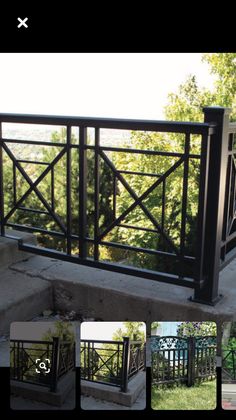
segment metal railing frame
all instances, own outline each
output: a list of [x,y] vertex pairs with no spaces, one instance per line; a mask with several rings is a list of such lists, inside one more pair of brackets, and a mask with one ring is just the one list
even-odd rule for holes
[[[128,390],[128,384],[130,379],[141,371],[145,369],[145,363],[138,365],[134,374],[130,377],[130,356],[131,346],[137,345],[142,346],[142,341],[131,341],[129,337],[123,337],[123,341],[101,340],[90,340],[82,339],[81,342],[82,345],[81,350],[81,355],[85,350],[86,366],[82,367],[86,369],[86,374],[84,377],[81,369],[81,379],[93,382],[119,387],[122,392],[126,393]],[[115,357],[118,354],[121,364],[121,375],[115,378],[116,382],[115,383],[94,379],[94,376],[99,373],[99,369],[97,369],[95,375],[93,373],[93,365],[91,362],[91,357],[93,360],[93,355],[90,354],[95,351],[99,354],[99,348],[95,346],[98,344],[113,345],[117,345],[117,350],[113,349]],[[104,364],[106,364],[105,358],[101,356]],[[142,350],[145,355],[145,345]],[[109,349],[101,348],[100,350],[104,351]]]
[[[228,152],[229,136],[233,137],[236,132],[236,125],[229,123],[230,108],[208,107],[204,110],[204,123],[135,120],[37,115],[0,114],[0,227],[2,236],[7,236],[5,229],[8,226],[21,230],[51,234],[65,239],[67,244],[66,253],[23,243],[19,239],[19,248],[25,251],[69,261],[88,266],[191,288],[194,289],[194,297],[189,298],[197,302],[213,305],[219,300],[220,296],[218,291],[219,271],[235,257],[236,245],[228,253],[229,244],[236,236],[235,232],[228,234],[226,230],[229,202],[232,208],[232,201],[229,197],[232,191],[232,174],[228,177]],[[152,222],[156,231],[171,245],[171,240],[142,202],[153,189],[167,178],[180,164],[183,164],[183,194],[182,201],[180,251],[172,244],[173,253],[104,241],[104,237],[109,230],[123,222],[124,214],[139,205]],[[118,171],[106,155],[105,151],[124,151],[128,153],[141,153],[153,155],[175,156],[180,159],[164,174],[160,176],[139,198],[122,176],[123,171]],[[100,130],[104,128],[127,130],[144,130],[156,132],[181,133],[185,134],[185,147],[183,153],[178,153],[100,146]],[[127,211],[113,221],[110,226],[101,233],[98,228],[99,208],[99,159],[104,160],[113,173],[114,177],[122,183],[135,201]],[[194,274],[191,278],[183,274],[173,274],[123,265],[99,260],[99,245],[107,245],[111,247],[173,258],[179,263],[190,262],[195,265]],[[67,180],[67,219],[65,225],[50,206],[37,188],[44,176],[50,172],[63,155],[67,156],[66,172]],[[29,177],[8,147],[9,143],[18,143],[53,146],[59,146],[61,150],[52,163],[46,163],[44,173],[34,182]],[[200,159],[199,201],[198,206],[196,253],[194,257],[186,255],[185,249],[186,227],[186,218],[189,158]],[[9,218],[23,202],[25,196],[34,191],[61,230],[61,232],[55,232],[9,223]],[[2,123],[45,124],[66,126],[66,143],[7,139],[2,137]],[[29,185],[28,193],[22,196],[7,215],[4,214],[4,190],[3,151],[7,154]],[[86,229],[87,195],[86,187],[87,167],[86,152],[93,149],[95,157],[95,209],[94,238],[88,237]],[[71,175],[70,171],[71,159],[71,151],[75,147],[79,152],[79,235],[71,235]],[[191,134],[200,134],[202,141],[201,154],[192,154],[190,148],[190,138]],[[95,145],[87,145],[87,127],[93,127],[95,131]],[[72,126],[79,127],[79,144],[71,144]],[[71,254],[71,240],[78,240],[79,255],[75,256]],[[87,251],[87,244],[94,244],[94,257],[90,258]]]
[[[167,372],[169,368],[171,375],[174,369],[174,376],[160,381],[155,381],[155,376],[153,372],[153,358],[152,361],[152,381],[157,385],[176,383],[184,383],[189,387],[193,386],[197,381],[208,378],[216,377],[216,343],[216,337],[212,336],[181,337],[175,336],[166,336],[161,337],[155,336],[151,336],[151,340],[167,340],[179,341],[180,345],[176,347],[169,344],[165,348],[163,344],[161,349],[152,349],[152,357],[160,352],[161,356],[164,357],[164,353],[168,353],[165,363],[168,365]],[[207,369],[207,362],[210,362],[210,367],[208,372],[202,373],[199,369],[204,359],[205,365],[202,366]],[[175,365],[171,366],[171,351],[174,355],[174,363],[177,363],[178,369],[178,375],[175,374]],[[182,361],[180,354],[183,353],[184,358]],[[207,350],[209,354],[204,354],[204,350]],[[215,359],[213,366],[212,365],[212,358]],[[208,344],[206,340],[210,340]]]
[[[60,377],[59,372],[59,368],[61,355],[60,352],[62,347],[65,343],[60,340],[59,337],[52,337],[52,341],[28,340],[22,340],[14,339],[10,340],[11,349],[14,353],[16,350],[16,367],[15,364],[15,358],[13,361],[13,366],[11,366],[11,370],[12,368],[16,374],[11,375],[11,379],[21,382],[39,385],[49,388],[51,392],[56,392],[59,379],[71,370],[71,366],[68,366],[68,370],[64,372]],[[20,353],[20,350],[24,349],[24,344],[38,345],[38,344],[47,346],[48,350],[51,356],[51,370],[49,374],[50,383],[40,383],[36,381],[31,381],[23,379],[21,372],[22,367],[20,365],[20,361],[19,357]],[[75,367],[75,348],[73,348],[74,367]],[[27,348],[27,350],[35,350],[32,348]],[[38,349],[42,351],[44,349]]]

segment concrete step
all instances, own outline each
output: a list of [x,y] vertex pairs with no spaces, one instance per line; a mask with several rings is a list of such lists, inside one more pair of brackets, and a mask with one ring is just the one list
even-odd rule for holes
[[[70,372],[63,376],[63,378],[58,382],[57,391],[52,393],[48,388],[33,384],[26,383],[13,380],[11,382],[11,394],[18,395],[30,400],[38,401],[49,404],[55,406],[61,407],[70,392],[74,388],[75,390],[75,372]],[[74,406],[70,408],[72,409],[75,407],[75,394],[74,397]]]
[[[139,372],[136,376],[129,381],[128,388],[128,393],[121,392],[120,388],[112,386],[89,381],[81,380],[81,391],[83,395],[91,396],[97,399],[101,400],[108,401],[130,407],[134,404],[140,394],[146,386],[146,372]],[[145,401],[144,404],[143,410],[145,407]]]
[[187,320],[192,321],[196,320],[203,321],[207,320],[217,322],[236,320],[236,290],[235,286],[236,258],[220,274],[220,292],[225,296],[214,307],[189,301],[192,290],[186,288],[118,273],[88,267],[41,256],[36,256],[28,260],[11,265],[11,269],[24,274],[50,281],[53,287],[54,305],[54,310],[73,311],[84,317],[107,321],[118,321],[127,319],[131,321],[143,320],[147,322],[161,320],[177,321]]
[[0,270],[0,288],[1,292],[0,297],[0,334],[9,333],[10,323],[16,321],[26,321],[31,319],[39,314],[46,309],[50,309],[53,307],[52,300],[52,290],[51,285],[49,282],[39,278],[32,278],[26,275],[18,273],[7,268]]
[[[36,240],[35,236],[31,234],[13,230],[6,230],[6,235],[11,236],[12,238],[0,236],[0,267],[8,266],[11,263],[23,260],[32,256],[33,255],[19,250],[18,247],[18,241],[17,239],[21,239],[25,242],[32,244],[36,244]],[[15,239],[11,239],[14,237]]]

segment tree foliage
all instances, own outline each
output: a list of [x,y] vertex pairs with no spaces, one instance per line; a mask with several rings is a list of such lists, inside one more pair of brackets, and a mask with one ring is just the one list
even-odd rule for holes
[[185,322],[181,322],[177,329],[177,335],[181,337],[198,336],[216,336],[217,330],[216,324],[217,323],[208,321],[206,322],[193,322],[187,321]]
[[[180,237],[182,218],[183,176],[184,166],[182,162],[167,178],[165,183],[160,183],[142,202],[158,224],[159,230],[138,204],[122,221],[122,226],[113,228],[104,238],[104,240],[135,247],[172,253],[180,249]],[[169,94],[165,114],[167,120],[202,122],[203,118],[202,107],[213,105],[229,106],[233,108],[232,119],[236,121],[236,53],[216,53],[212,54],[203,54],[203,61],[209,65],[209,69],[215,78],[214,89],[200,88],[195,76],[191,75],[180,86],[177,92]],[[140,197],[160,176],[166,173],[179,159],[174,156],[159,156],[121,152],[108,152],[107,156],[118,170],[146,173],[150,175],[121,174],[136,196]],[[135,251],[103,246],[100,250],[100,259],[182,275],[183,265],[177,260]],[[185,136],[181,134],[133,131],[124,147],[145,150],[184,153]],[[186,218],[185,255],[195,256],[197,214],[198,210],[199,176],[200,171],[199,162],[195,159],[189,159],[188,192]],[[114,221],[113,194],[114,173],[103,159],[99,157],[100,178],[99,211],[100,209],[99,232],[101,233]],[[62,223],[66,226],[66,155],[55,165],[55,187],[54,192],[55,212]],[[72,149],[71,186],[72,234],[79,235],[79,158],[77,149]],[[87,150],[87,234],[93,239],[95,210],[94,205],[94,150]],[[22,224],[60,231],[59,227],[50,215],[46,214],[29,213],[18,209],[11,217],[11,221]],[[116,179],[116,217],[118,217],[134,203],[134,199],[124,185]],[[5,213],[13,206],[12,172],[10,160],[4,154],[5,171],[4,176],[5,198]],[[24,157],[37,155],[39,159],[50,163],[62,149],[58,147],[42,147],[38,153],[29,148]],[[62,250],[66,249],[66,239],[39,234],[38,239],[41,245]],[[37,187],[50,205],[52,195],[50,173]],[[23,204],[27,207],[45,210],[43,205],[33,192]],[[36,179],[45,167],[38,165],[22,164],[31,178]],[[20,197],[29,186],[17,169],[17,196]],[[199,155],[201,148],[200,136],[192,135],[190,141],[191,152]],[[66,131],[63,129],[53,134],[52,140],[59,143],[66,143]],[[183,271],[191,277],[193,270],[190,263]],[[78,240],[72,242],[73,253],[78,253]],[[124,227],[125,224],[142,228],[139,230]],[[92,246],[89,245],[89,256],[92,256]],[[17,152],[19,156],[23,154],[19,146]],[[78,140],[72,135],[72,144]],[[163,188],[165,188],[165,199],[163,202]],[[151,233],[151,229],[157,230]],[[162,228],[165,234],[161,233]]]
[[129,337],[131,341],[140,341],[145,342],[145,333],[142,327],[143,327],[144,323],[142,322],[133,322],[125,321],[127,322],[123,322],[124,328],[120,328],[113,334],[112,339],[112,340],[119,341],[123,341],[123,337]]

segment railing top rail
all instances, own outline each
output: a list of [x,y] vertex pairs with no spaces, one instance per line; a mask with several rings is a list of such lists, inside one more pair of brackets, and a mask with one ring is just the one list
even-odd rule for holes
[[165,336],[151,335],[151,338],[155,338],[159,339],[166,338],[175,338],[187,340],[191,337],[192,338],[199,339],[208,338],[212,338],[216,339],[216,336],[212,335],[205,335],[197,336],[199,335],[193,336],[183,336],[185,337],[176,335],[175,336],[171,335]]
[[130,344],[133,345],[146,344],[142,341],[141,340],[137,341],[130,341]]
[[86,342],[92,343],[113,344],[123,344],[123,341],[102,340],[96,340],[84,339],[79,340],[83,343]]
[[11,339],[10,342],[12,343],[14,342],[19,343],[17,342],[21,343],[25,343],[30,344],[28,343],[39,344],[51,344],[52,346],[53,342],[51,341],[47,341],[31,340],[23,340],[15,339]]
[[187,336],[185,337],[174,335],[166,335],[168,336],[160,335],[162,336],[158,335],[151,335],[151,338],[155,338],[159,339],[166,338],[171,338],[186,339],[187,341],[188,337]]
[[80,117],[72,116],[60,116],[48,115],[26,114],[0,113],[0,122],[7,123],[41,124],[50,125],[69,125],[94,127],[119,129],[156,131],[165,132],[187,133],[200,134],[213,134],[215,125],[210,123],[187,122],[167,121],[149,120],[129,119],[107,118]]

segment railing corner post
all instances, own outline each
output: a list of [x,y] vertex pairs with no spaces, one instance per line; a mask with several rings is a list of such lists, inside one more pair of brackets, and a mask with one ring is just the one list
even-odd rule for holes
[[81,125],[79,129],[80,136],[79,134],[79,256],[81,260],[86,259],[87,255],[86,230],[87,230],[87,156],[86,152],[87,152],[86,148],[87,140],[87,128]]
[[57,388],[58,370],[59,365],[60,349],[60,342],[59,337],[53,337],[52,350],[52,365],[51,382],[50,391],[52,392],[56,392]]
[[204,122],[214,125],[214,132],[211,136],[210,140],[209,159],[208,174],[207,191],[206,214],[204,240],[203,263],[203,281],[202,286],[195,290],[194,301],[214,305],[219,299],[218,289],[219,279],[222,232],[224,213],[224,202],[227,166],[228,146],[228,133],[230,108],[218,107],[207,107],[203,109],[204,113]]
[[122,392],[127,392],[128,388],[128,377],[129,367],[130,349],[130,338],[128,337],[123,337],[123,349],[122,368],[121,389]]
[[187,361],[188,365],[187,372],[187,386],[190,387],[194,385],[195,379],[195,337],[190,336],[188,339],[188,354]]

